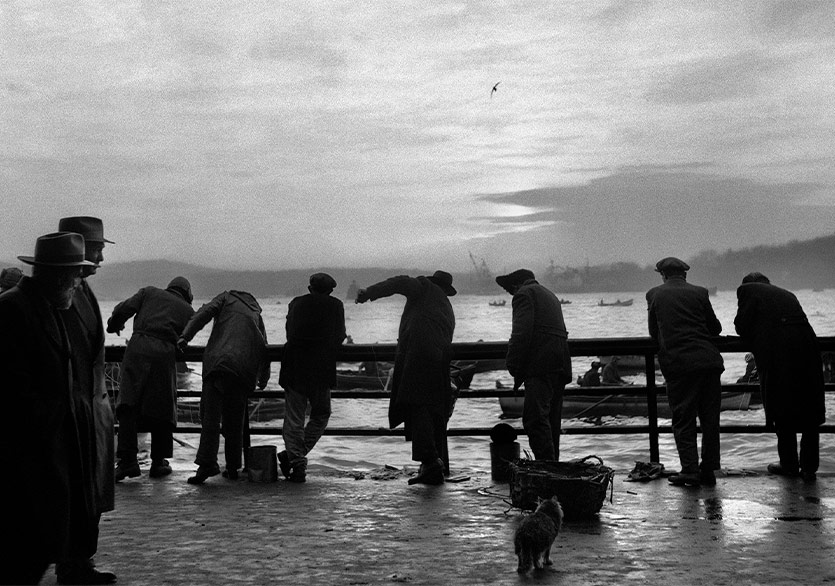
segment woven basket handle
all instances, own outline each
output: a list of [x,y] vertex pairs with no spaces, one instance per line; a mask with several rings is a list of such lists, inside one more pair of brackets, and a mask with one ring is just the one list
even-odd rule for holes
[[596,459],[599,465],[603,466],[603,462],[601,458],[595,455],[590,455],[578,461],[581,464],[586,463],[586,461],[592,459]]

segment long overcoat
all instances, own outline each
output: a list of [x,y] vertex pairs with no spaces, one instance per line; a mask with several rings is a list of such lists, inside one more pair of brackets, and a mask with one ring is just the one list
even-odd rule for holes
[[279,383],[283,388],[303,391],[309,388],[333,388],[336,383],[336,367],[338,351],[346,336],[343,302],[326,293],[312,292],[295,298],[290,302],[286,319],[286,342],[279,377]]
[[115,461],[114,416],[105,382],[104,331],[99,305],[86,279],[82,279],[80,286],[75,290],[71,307],[64,315],[72,350],[75,387],[73,394],[83,453],[85,482],[90,488],[84,493],[93,495],[93,509],[95,515],[115,509],[115,488],[114,471]]
[[0,414],[0,466],[7,474],[0,486],[0,506],[6,540],[4,555],[40,556],[50,562],[71,555],[70,543],[80,537],[71,534],[70,510],[86,511],[90,505],[81,479],[82,455],[72,396],[72,369],[70,347],[61,312],[54,310],[40,291],[36,281],[24,276],[18,286],[0,295],[0,394],[3,404]]
[[650,336],[658,343],[659,349],[658,357],[662,373],[666,378],[684,375],[691,372],[711,370],[720,372],[724,370],[724,363],[721,355],[712,339],[721,333],[722,327],[715,314],[709,299],[709,293],[706,288],[687,283],[683,276],[671,276],[663,284],[649,290],[646,295],[648,306],[648,327]]
[[567,333],[560,302],[555,294],[532,278],[523,283],[512,297],[512,328],[506,360],[508,370],[518,384],[531,377],[546,378],[560,384],[564,385],[572,380],[571,359],[568,346]]
[[825,417],[823,376],[821,355],[816,335],[795,295],[774,285],[763,283],[746,283],[737,288],[738,310],[734,322],[737,333],[751,346],[756,362],[767,422],[783,429],[802,429],[823,424]]
[[174,427],[177,421],[176,408],[177,395],[176,380],[176,343],[185,326],[194,314],[191,304],[175,289],[164,289],[150,286],[141,289],[130,298],[116,305],[108,322],[108,331],[120,331],[127,320],[133,317],[133,332],[126,349],[121,369],[120,390],[117,402],[117,409],[128,407],[136,409],[141,419],[151,419],[157,422],[165,422]]
[[261,314],[262,310],[256,299],[249,292],[230,290],[219,294],[209,302],[200,307],[183,330],[181,337],[189,341],[210,321],[215,320],[203,357],[203,379],[215,374],[229,374],[235,376],[248,390],[254,390],[256,383],[265,385],[270,376],[270,365],[266,355],[267,335]]
[[452,392],[449,371],[451,356],[451,347],[455,324],[455,319],[452,306],[445,292],[427,277],[411,277],[403,275],[390,278],[367,288],[366,295],[372,300],[397,294],[407,297],[400,321],[389,408],[389,422],[391,429],[404,422],[409,411],[416,405],[428,405],[440,407],[448,412],[452,399]]

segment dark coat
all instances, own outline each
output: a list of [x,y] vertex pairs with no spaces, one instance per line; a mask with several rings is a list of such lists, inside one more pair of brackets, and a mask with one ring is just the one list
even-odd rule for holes
[[647,292],[649,334],[659,347],[658,357],[661,370],[665,378],[678,376],[697,371],[713,370],[720,372],[724,370],[724,362],[712,339],[722,332],[722,325],[716,317],[709,299],[709,291],[705,288],[687,283],[684,277],[672,276],[665,282]]
[[85,468],[85,482],[91,486],[94,497],[94,509],[97,515],[115,508],[115,488],[114,469],[115,463],[114,416],[106,386],[104,370],[104,329],[98,302],[86,280],[82,279],[81,284],[74,293],[71,307],[64,315],[72,350],[73,361],[75,410],[80,426],[79,432],[82,443],[84,461],[90,465]]
[[738,311],[734,321],[737,333],[751,346],[759,375],[767,423],[776,425],[780,428],[799,430],[824,423],[825,417],[823,376],[821,355],[815,333],[795,295],[774,285],[762,283],[745,283],[737,289]]
[[572,380],[571,361],[567,337],[567,332],[559,299],[549,290],[532,278],[522,284],[512,297],[512,330],[508,345],[506,361],[508,370],[518,385],[532,377],[547,378],[563,385]]
[[392,393],[389,406],[389,424],[393,428],[402,423],[413,406],[418,405],[439,406],[448,412],[453,398],[449,374],[451,347],[455,324],[455,319],[451,303],[443,289],[425,277],[396,276],[366,288],[367,297],[372,300],[397,294],[406,296],[406,303],[401,317],[392,383]]
[[247,292],[231,290],[220,294],[197,310],[183,331],[181,337],[188,341],[210,321],[214,319],[213,327],[203,357],[203,378],[216,374],[229,374],[235,376],[246,388],[254,390],[256,383],[264,387],[270,376],[269,362],[266,356],[267,337],[261,313],[261,307],[253,296]]
[[173,427],[177,423],[176,352],[176,343],[185,326],[194,314],[191,304],[176,290],[145,287],[115,307],[108,321],[108,331],[117,332],[122,330],[127,320],[133,317],[133,332],[126,349],[121,369],[120,387],[117,408],[128,407],[136,409],[140,417],[168,423]]
[[81,476],[88,463],[82,461],[83,447],[80,443],[73,398],[70,347],[61,312],[55,310],[42,295],[36,281],[24,276],[18,286],[0,295],[0,394],[4,403],[0,413],[0,469],[6,471],[6,477],[0,484],[0,496],[4,533],[14,541],[13,550],[37,552],[52,562],[72,554],[71,543],[83,537],[72,533],[70,513],[73,506],[91,516],[89,486]]
[[325,293],[310,293],[295,298],[290,302],[286,319],[286,340],[279,378],[279,383],[283,388],[299,390],[310,388],[334,387],[336,383],[336,365],[339,348],[346,337],[344,307],[341,301]]

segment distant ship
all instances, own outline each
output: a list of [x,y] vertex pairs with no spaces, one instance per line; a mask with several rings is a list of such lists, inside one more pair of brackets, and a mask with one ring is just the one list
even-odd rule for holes
[[352,280],[350,284],[346,293],[345,300],[352,300],[356,299],[359,288],[355,280]]

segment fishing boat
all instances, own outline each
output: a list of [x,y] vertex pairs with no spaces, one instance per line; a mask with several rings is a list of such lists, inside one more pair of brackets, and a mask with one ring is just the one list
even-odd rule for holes
[[612,302],[607,302],[602,299],[598,302],[598,306],[604,307],[622,307],[631,306],[634,300],[631,297],[630,299],[624,300],[617,299],[616,301]]
[[[373,390],[390,390],[393,367],[390,363],[377,363],[376,370],[369,368],[367,363],[363,363],[357,370],[338,369],[336,376],[336,390],[352,390],[356,389]],[[452,383],[458,390],[469,388],[472,379],[477,371],[476,361],[465,362],[461,361],[456,361],[450,364],[450,379]]]
[[494,307],[504,307],[506,304],[506,300],[496,300],[488,302],[488,305]]
[[572,303],[571,301],[567,299],[559,298],[559,301],[561,305],[571,304]]
[[[647,417],[647,399],[645,394],[641,393],[620,395],[569,395],[564,397],[562,419],[611,416]],[[720,410],[724,411],[733,410],[748,410],[751,400],[751,392],[746,391],[723,392]],[[502,412],[500,418],[521,418],[524,401],[523,395],[517,397],[500,397],[499,401]],[[657,400],[658,417],[668,419],[672,417],[672,413],[665,395],[659,393]]]

